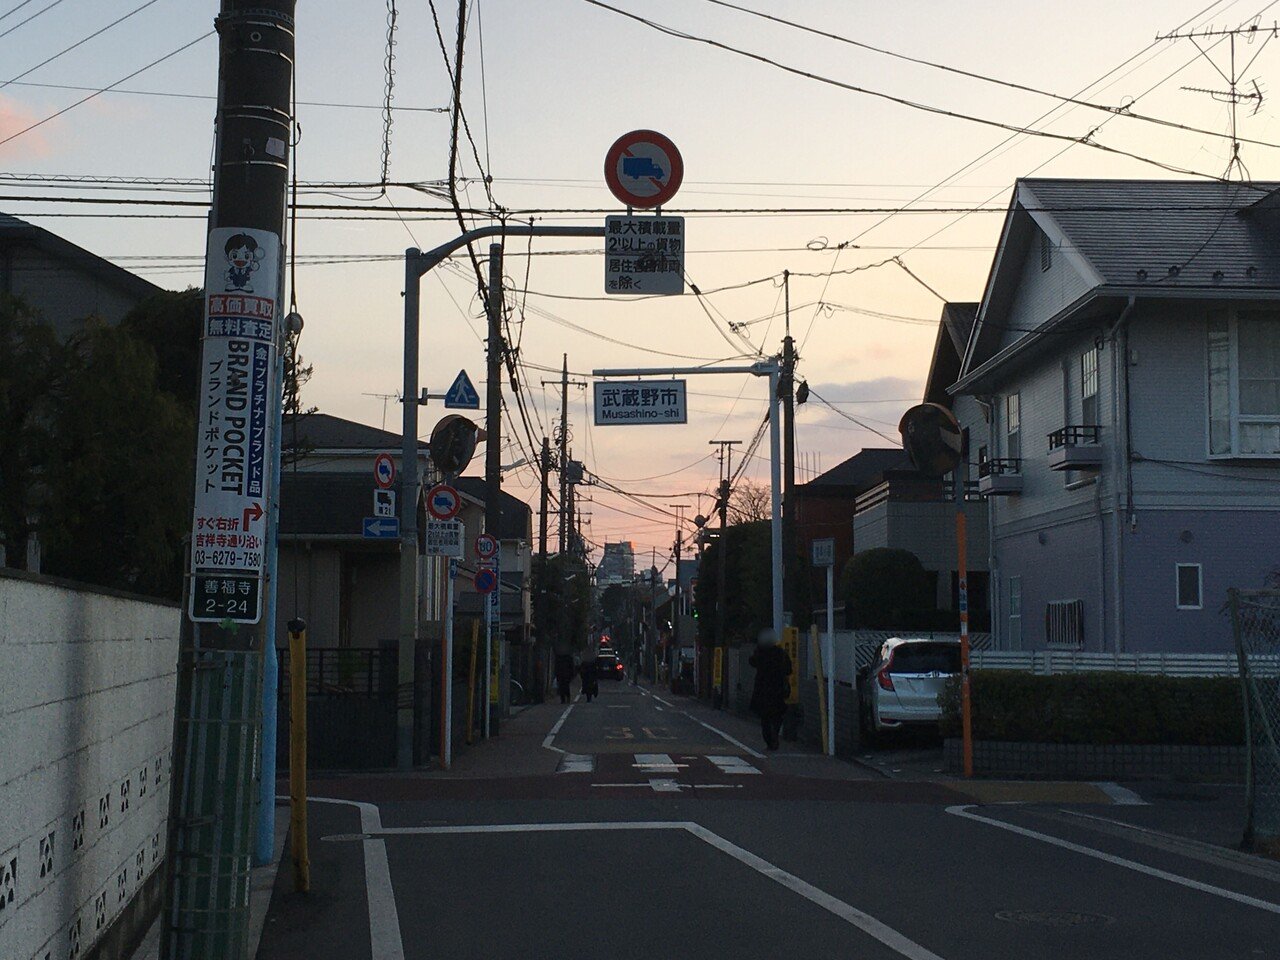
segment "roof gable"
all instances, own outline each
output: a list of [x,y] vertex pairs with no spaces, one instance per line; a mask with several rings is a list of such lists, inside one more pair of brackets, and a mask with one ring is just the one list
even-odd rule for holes
[[978,303],[947,303],[943,307],[924,393],[924,401],[950,406],[950,398],[946,391],[958,378],[962,359],[977,316]]
[[51,257],[65,261],[82,271],[136,299],[141,300],[163,291],[161,287],[43,228],[7,214],[0,213],[0,247],[31,247],[42,251]]

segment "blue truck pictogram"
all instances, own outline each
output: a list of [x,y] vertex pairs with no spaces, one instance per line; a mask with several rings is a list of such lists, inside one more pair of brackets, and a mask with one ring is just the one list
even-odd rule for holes
[[634,179],[638,179],[651,177],[662,179],[665,175],[662,169],[650,157],[623,157],[622,162],[622,171],[625,176]]

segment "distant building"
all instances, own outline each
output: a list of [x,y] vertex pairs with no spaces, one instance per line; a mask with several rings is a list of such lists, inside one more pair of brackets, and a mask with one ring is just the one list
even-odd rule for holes
[[597,586],[603,588],[611,585],[630,584],[635,576],[635,560],[633,544],[629,541],[604,544],[601,561],[597,567],[596,578]]
[[140,302],[162,291],[160,287],[45,229],[0,212],[0,293],[19,297],[37,312],[41,319],[65,339],[89,316],[96,316],[115,325]]

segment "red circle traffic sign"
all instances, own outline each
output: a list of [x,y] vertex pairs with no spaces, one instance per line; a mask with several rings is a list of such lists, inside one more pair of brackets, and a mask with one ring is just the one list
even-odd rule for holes
[[477,571],[473,582],[478,593],[483,594],[488,594],[493,592],[497,586],[497,574],[491,567],[484,567]]
[[461,500],[457,490],[445,484],[441,483],[434,486],[427,493],[427,510],[434,519],[442,521],[453,519],[460,510]]
[[395,462],[391,454],[384,452],[377,455],[374,462],[374,480],[379,489],[388,489],[392,487],[396,474]]
[[496,556],[499,550],[499,542],[493,535],[485,533],[478,536],[475,541],[475,550],[478,557],[483,560],[489,560]]
[[604,168],[605,180],[614,196],[628,206],[645,208],[661,206],[673,197],[681,185],[683,174],[683,161],[677,148],[666,136],[651,130],[636,130],[619,137],[606,153]]

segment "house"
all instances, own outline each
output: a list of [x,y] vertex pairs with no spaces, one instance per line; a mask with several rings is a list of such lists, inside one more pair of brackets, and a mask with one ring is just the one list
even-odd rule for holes
[[1280,565],[1280,237],[1280,196],[1274,183],[1024,179],[1015,188],[982,300],[951,396],[978,402],[989,416],[977,456],[980,485],[989,498],[996,644],[1007,649],[1058,647],[1097,651],[1229,651],[1232,647],[1230,624],[1222,612],[1229,587],[1259,587]]
[[[532,559],[533,550],[532,512],[528,504],[504,491],[499,496],[499,527],[495,534],[499,540],[499,607],[503,637],[514,643],[524,643],[530,640]],[[468,544],[466,557],[459,563],[460,575],[455,584],[457,616],[481,616],[483,596],[474,590],[475,559],[470,545],[482,531],[485,505],[485,478],[464,476],[456,479],[452,485],[462,494],[465,501],[475,505],[476,515],[473,522],[470,510],[464,510],[464,543]]]
[[65,340],[87,316],[97,316],[112,324],[117,323],[141,301],[163,291],[160,287],[45,229],[0,212],[0,293],[20,297]]

